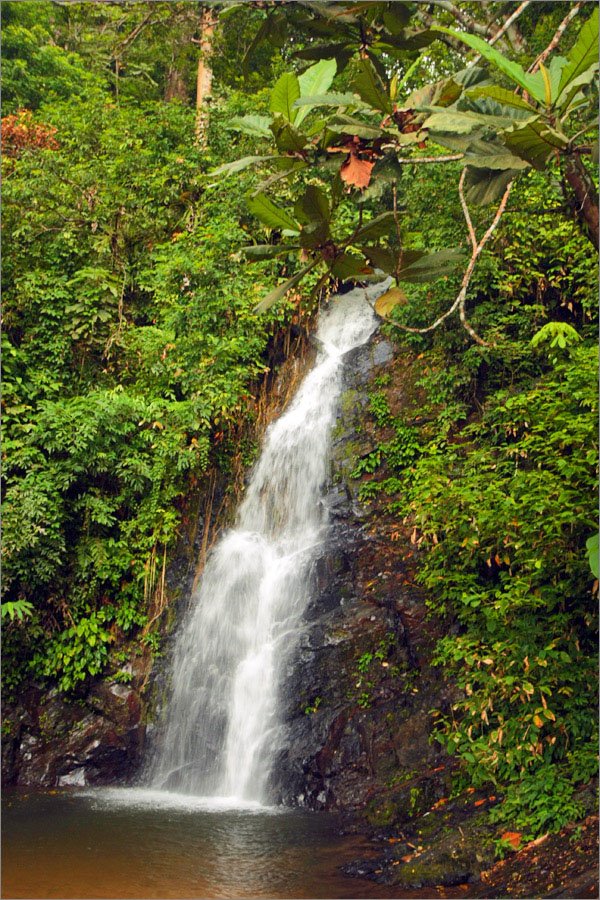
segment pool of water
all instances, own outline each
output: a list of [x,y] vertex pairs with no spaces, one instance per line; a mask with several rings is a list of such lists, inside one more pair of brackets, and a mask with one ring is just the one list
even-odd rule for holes
[[[398,897],[397,889],[346,877],[339,870],[339,865],[369,853],[369,844],[361,838],[340,836],[340,820],[334,815],[262,807],[258,805],[235,806],[225,798],[210,801],[174,794],[131,789],[75,790],[39,793],[10,790],[4,793],[2,824],[2,896],[6,898],[268,898],[372,898]],[[435,896],[425,891],[420,896]]]

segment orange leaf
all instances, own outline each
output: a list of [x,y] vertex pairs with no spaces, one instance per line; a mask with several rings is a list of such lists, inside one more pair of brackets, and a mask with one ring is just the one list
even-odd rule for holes
[[360,188],[365,188],[369,185],[371,178],[371,172],[374,166],[374,162],[360,159],[351,153],[343,164],[340,170],[340,176],[345,183]]
[[501,835],[501,840],[508,842],[516,851],[519,847],[521,842],[521,833],[507,831]]

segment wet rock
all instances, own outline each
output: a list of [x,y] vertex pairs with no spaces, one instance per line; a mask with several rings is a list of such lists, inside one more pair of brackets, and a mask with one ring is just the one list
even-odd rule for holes
[[108,682],[93,682],[86,694],[78,699],[68,698],[55,690],[45,693],[40,690],[29,692],[20,710],[6,710],[12,733],[5,738],[3,768],[5,783],[21,785],[61,786],[68,785],[121,783],[131,778],[139,765],[143,745],[144,727],[141,723],[141,704],[139,694],[132,687]]

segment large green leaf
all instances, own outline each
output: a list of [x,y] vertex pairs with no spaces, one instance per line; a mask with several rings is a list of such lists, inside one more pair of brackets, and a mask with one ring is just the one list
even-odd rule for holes
[[330,268],[333,275],[342,280],[352,279],[372,273],[371,267],[367,266],[363,258],[346,252],[335,258]]
[[295,107],[301,107],[308,106],[312,109],[318,107],[336,107],[345,106],[343,107],[353,106],[357,108],[363,108],[367,105],[356,95],[348,93],[326,93],[322,94],[314,95],[299,98],[295,103]]
[[508,128],[513,122],[512,118],[465,111],[461,111],[453,108],[434,112],[424,121],[422,127],[435,132],[462,134],[468,134],[481,127]]
[[344,115],[337,115],[330,119],[327,126],[331,132],[353,135],[366,139],[376,139],[382,137],[384,131],[377,126],[373,126],[363,122],[359,119]]
[[300,232],[300,227],[294,218],[286,211],[278,207],[264,194],[259,194],[248,199],[247,204],[250,211],[254,215],[270,228],[285,229],[298,233]]
[[564,150],[568,143],[567,139],[546,125],[540,117],[533,117],[522,124],[503,134],[504,142],[515,155],[526,160],[538,170],[543,170],[550,155],[555,149]]
[[501,197],[510,181],[519,173],[517,169],[495,169],[480,167],[467,166],[464,184],[464,193],[468,202],[475,205],[484,205],[496,201]]
[[391,101],[387,94],[383,83],[376,71],[370,59],[360,59],[357,66],[358,72],[354,79],[353,85],[362,99],[373,108],[391,114],[393,110]]
[[328,240],[330,236],[329,224],[326,220],[312,221],[304,227],[300,235],[300,244],[303,249],[314,250],[323,246]]
[[463,256],[460,250],[454,249],[448,249],[430,253],[419,250],[403,250],[400,268],[396,273],[397,279],[404,282],[413,283],[423,283],[435,280],[452,273]]
[[302,197],[297,202],[294,210],[300,222],[307,224],[311,222],[329,222],[330,216],[330,208],[328,199],[326,194],[320,187],[313,185],[309,185],[306,189]]
[[547,69],[542,63],[537,73],[532,73],[531,77],[535,79],[537,83],[539,91],[544,93],[545,103],[546,107],[552,106],[558,97],[558,89],[564,67],[567,61],[564,57],[554,56]]
[[249,167],[270,160],[278,158],[273,155],[265,156],[248,156],[220,166],[208,173],[211,176],[217,176],[236,173]]
[[339,43],[334,43],[325,45],[311,46],[294,52],[294,56],[300,59],[310,60],[319,59],[326,59],[335,56],[339,71],[343,70],[348,63],[354,52],[354,48],[350,46],[346,47]]
[[381,237],[388,234],[395,226],[394,212],[385,212],[376,217],[361,227],[354,235],[354,240],[359,241],[366,241],[376,240]]
[[411,11],[406,3],[399,2],[388,3],[383,15],[383,21],[386,28],[392,35],[401,34],[406,26],[409,22],[411,17]]
[[293,123],[296,119],[297,111],[294,106],[295,101],[300,97],[300,86],[297,76],[293,73],[285,73],[278,80],[272,89],[270,101],[270,111],[281,115],[288,121]]
[[562,93],[559,98],[556,105],[561,114],[562,114],[571,107],[571,112],[578,106],[590,102],[585,99],[585,95],[581,92],[581,88],[585,87],[596,79],[598,71],[598,63],[594,63],[590,68],[576,78],[572,80]]
[[266,295],[262,300],[254,309],[254,313],[259,313],[264,312],[285,296],[285,294],[299,283],[305,275],[319,264],[321,259],[312,261],[293,276],[282,283]]
[[227,124],[223,126],[225,130],[234,131],[239,131],[253,136],[260,137],[271,138],[272,136],[270,129],[271,121],[271,117],[256,115],[249,115],[241,117],[232,117]]
[[298,246],[286,245],[269,245],[252,245],[242,248],[242,254],[252,260],[258,260],[274,258],[285,255],[300,248]]
[[[337,65],[335,59],[322,59],[321,61],[310,67],[306,70],[298,77],[299,89],[299,96],[306,97],[323,94],[327,92],[333,81],[337,70]],[[312,107],[304,105],[301,109],[297,110],[295,122],[299,125],[308,114]]]
[[545,97],[545,92],[535,77],[527,72],[517,63],[509,60],[501,53],[480,37],[441,26],[434,26],[433,30],[448,34],[475,50],[485,59],[494,65],[516,84],[524,89],[540,103],[544,103]]
[[489,141],[478,139],[473,139],[465,150],[464,164],[477,168],[500,170],[510,169],[519,170],[529,168],[530,164],[525,160],[518,157],[511,153],[504,144],[497,140]]
[[303,149],[306,145],[308,141],[308,137],[297,129],[292,123],[285,119],[282,115],[276,114],[270,126],[277,148],[281,152],[297,152]]
[[468,96],[476,98],[483,97],[488,97],[495,100],[503,106],[507,106],[534,114],[536,111],[533,106],[524,100],[522,96],[497,85],[490,84],[488,85],[478,85],[468,90]]
[[598,35],[599,25],[598,9],[596,5],[590,17],[581,28],[577,41],[568,54],[567,63],[562,72],[557,92],[559,103],[563,92],[571,83],[598,62],[599,48],[599,39]]
[[368,260],[377,268],[388,274],[392,274],[395,270],[398,258],[396,253],[389,248],[381,247],[360,247],[361,251]]
[[337,71],[337,64],[335,59],[322,59],[321,61],[305,70],[302,74],[298,76],[298,82],[300,86],[300,97],[311,97],[317,94],[324,94],[330,88]]

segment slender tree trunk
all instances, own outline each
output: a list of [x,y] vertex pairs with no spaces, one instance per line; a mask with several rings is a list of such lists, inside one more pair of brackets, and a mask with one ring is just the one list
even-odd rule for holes
[[217,12],[209,6],[203,4],[201,16],[201,33],[199,43],[200,50],[198,63],[197,76],[196,105],[196,124],[195,131],[196,143],[202,147],[206,146],[209,114],[208,103],[211,96],[213,74],[211,61],[214,31],[217,20]]
[[576,152],[567,156],[565,170],[565,178],[572,190],[575,198],[575,215],[597,250],[599,249],[599,207],[598,195],[595,186],[580,157]]
[[183,76],[181,72],[173,61],[167,75],[167,80],[164,95],[164,101],[180,100],[185,103],[188,99],[188,94]]

